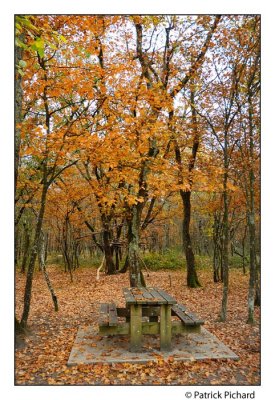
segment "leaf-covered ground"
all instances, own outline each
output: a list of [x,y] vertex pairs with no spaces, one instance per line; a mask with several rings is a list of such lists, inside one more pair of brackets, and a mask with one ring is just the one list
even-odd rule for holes
[[[186,273],[181,271],[165,272],[150,272],[146,279],[147,285],[155,286],[165,289],[180,302],[196,313],[205,320],[205,328],[214,334],[241,358],[237,361],[227,360],[188,361],[184,362],[159,360],[145,364],[116,364],[110,365],[102,364],[67,367],[68,359],[79,325],[97,325],[98,309],[99,303],[113,300],[122,307],[124,303],[122,288],[128,286],[128,274],[109,276],[102,275],[100,281],[96,281],[96,271],[89,268],[77,270],[74,275],[74,282],[70,283],[70,276],[55,266],[49,266],[48,271],[59,301],[59,313],[54,312],[51,298],[42,275],[39,271],[34,277],[32,304],[29,322],[30,332],[23,344],[19,337],[16,350],[16,366],[15,377],[17,385],[147,385],[260,385],[260,350],[259,309],[255,309],[256,322],[253,326],[246,324],[247,312],[247,295],[248,277],[237,270],[230,271],[230,287],[228,309],[228,318],[226,323],[217,322],[221,302],[222,284],[213,284],[211,271],[200,271],[199,275],[203,287],[198,289],[189,289],[186,285]],[[16,290],[17,296],[16,305],[17,317],[21,316],[25,277],[18,272],[16,279]]]

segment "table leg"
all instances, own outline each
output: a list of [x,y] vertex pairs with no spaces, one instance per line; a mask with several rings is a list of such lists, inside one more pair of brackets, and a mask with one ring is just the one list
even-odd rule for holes
[[141,350],[142,328],[142,306],[140,305],[131,305],[130,310],[130,351],[134,352],[139,351]]
[[171,349],[171,305],[166,305],[164,304],[160,306],[160,347],[161,351],[170,351]]

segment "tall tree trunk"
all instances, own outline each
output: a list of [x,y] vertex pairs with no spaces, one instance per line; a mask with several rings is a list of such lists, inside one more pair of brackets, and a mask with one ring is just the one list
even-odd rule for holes
[[261,304],[261,293],[260,276],[260,267],[257,260],[256,261],[256,277],[255,290],[255,294],[254,305],[256,306],[260,306]]
[[23,311],[20,323],[23,328],[26,328],[30,310],[32,289],[33,277],[35,267],[35,263],[38,251],[40,244],[41,233],[46,204],[46,201],[48,186],[44,181],[43,185],[40,203],[40,207],[38,215],[37,223],[36,224],[34,240],[31,249],[26,281],[24,295],[24,304]]
[[39,258],[40,267],[43,274],[49,290],[50,291],[54,306],[55,311],[57,312],[58,310],[58,301],[48,275],[46,268],[46,264],[45,259],[46,251],[45,236],[42,230],[41,229],[41,234],[39,250],[38,252]]
[[29,254],[30,246],[30,236],[29,227],[27,222],[24,222],[23,227],[24,225],[24,243],[23,258],[21,266],[21,273],[25,273],[27,262]]
[[246,224],[244,234],[242,238],[242,255],[243,255],[242,259],[242,263],[243,273],[246,274],[246,260],[245,249],[245,245],[247,230],[247,226]]
[[63,226],[62,234],[63,238],[62,243],[62,251],[64,260],[65,272],[69,271],[71,282],[73,282],[73,261],[72,252],[71,250],[72,246],[71,239],[72,241],[71,233],[69,217],[68,212],[65,217],[65,220]]
[[229,282],[229,201],[227,185],[228,177],[228,168],[229,164],[228,153],[228,134],[229,133],[225,132],[224,157],[224,166],[223,191],[223,204],[224,208],[223,221],[223,231],[222,254],[223,278],[223,292],[221,309],[220,316],[220,321],[226,321],[227,315],[228,292]]
[[216,283],[222,281],[222,270],[221,266],[222,262],[221,248],[220,241],[220,216],[218,216],[215,212],[214,216],[213,237],[214,246],[213,255],[213,281]]
[[247,322],[249,323],[253,323],[254,321],[254,312],[255,296],[256,274],[256,264],[255,241],[255,219],[254,214],[251,209],[248,218],[249,237],[250,257],[250,272],[249,279],[248,302],[248,318]]
[[183,239],[183,246],[186,258],[187,266],[187,283],[188,287],[195,288],[200,286],[195,267],[195,259],[192,247],[190,232],[191,207],[191,191],[186,191],[180,190],[180,194],[183,202],[183,209],[184,213],[182,229]]
[[134,205],[132,208],[132,217],[130,222],[129,220],[128,241],[128,259],[130,283],[131,287],[138,287],[145,286],[145,281],[141,269],[140,259],[139,252],[139,238],[140,222],[140,218],[139,205]]
[[[17,181],[19,165],[20,154],[21,136],[21,131],[20,124],[22,121],[22,101],[23,97],[22,82],[22,77],[16,70],[15,73],[16,77],[15,82],[15,136],[15,171],[14,169],[15,177],[15,190],[17,186]],[[23,58],[23,48],[16,46],[15,49],[15,69],[19,65],[19,61]],[[18,38],[24,43],[24,35],[22,33]]]
[[250,274],[249,279],[248,302],[248,318],[247,323],[254,323],[254,312],[255,296],[256,274],[256,235],[255,218],[254,189],[255,179],[253,167],[254,153],[253,125],[253,110],[251,94],[250,94],[248,99],[249,105],[249,160],[250,158],[249,167],[249,171],[248,210],[248,223],[249,239],[250,261]]
[[[193,183],[193,172],[195,165],[198,150],[200,142],[200,136],[198,128],[197,113],[195,106],[195,101],[194,78],[191,78],[190,95],[192,130],[193,141],[192,142],[191,156],[188,165],[188,178],[189,190],[185,191],[180,188],[180,193],[183,204],[183,224],[182,228],[183,238],[183,248],[185,253],[187,268],[187,286],[194,288],[201,286],[199,282],[195,266],[195,259],[191,240],[190,231],[191,209],[191,194]],[[178,182],[181,186],[183,183],[183,164],[181,150],[178,141],[172,133],[175,149],[175,157],[178,167]],[[174,111],[169,111],[169,129],[173,132],[173,121]]]
[[[22,81],[22,76],[18,73],[16,69],[19,64],[19,62],[23,57],[23,50],[21,47],[15,46],[15,151],[14,186],[14,190],[16,193],[20,157],[21,135],[21,129],[20,124],[22,121],[22,102],[23,98]],[[17,266],[18,250],[17,252],[18,244],[18,231],[16,226],[15,231],[15,244],[14,242],[15,248],[15,266]],[[23,34],[19,38],[23,43],[24,39]]]

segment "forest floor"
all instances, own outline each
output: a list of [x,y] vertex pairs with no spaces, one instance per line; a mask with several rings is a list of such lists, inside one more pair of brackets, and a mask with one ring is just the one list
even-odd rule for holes
[[[202,287],[197,289],[191,289],[186,287],[186,273],[181,271],[166,271],[150,272],[145,276],[147,285],[163,288],[191,311],[197,313],[205,322],[204,327],[213,334],[239,356],[239,360],[176,361],[172,359],[168,361],[160,359],[143,364],[131,364],[127,363],[82,365],[67,367],[67,363],[79,326],[92,325],[96,327],[97,323],[99,303],[114,301],[120,306],[125,305],[121,288],[129,286],[128,273],[109,276],[102,274],[100,280],[96,281],[96,270],[92,268],[77,269],[74,274],[74,281],[57,266],[51,265],[48,268],[49,275],[59,301],[59,311],[55,313],[50,295],[42,274],[38,271],[34,278],[31,310],[29,320],[29,333],[24,341],[17,340],[15,362],[16,366],[15,377],[15,385],[197,385],[260,385],[260,321],[259,308],[255,310],[256,321],[254,325],[247,325],[247,299],[248,275],[243,275],[240,270],[234,269],[230,270],[230,285],[227,322],[223,323],[217,321],[222,297],[222,283],[213,283],[211,271],[198,271]],[[16,281],[16,313],[19,318],[22,311],[25,276],[17,272]]]

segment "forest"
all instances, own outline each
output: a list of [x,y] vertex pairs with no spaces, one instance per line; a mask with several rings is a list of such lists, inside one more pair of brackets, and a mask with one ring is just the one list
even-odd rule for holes
[[[16,15],[15,20],[15,288],[16,384],[241,384],[259,384],[260,258],[260,93],[261,19],[259,15]],[[230,346],[240,357],[239,361],[211,361],[183,362],[158,360],[147,365],[82,365],[68,368],[66,364],[78,326],[82,324],[97,324],[97,305],[107,300],[122,301],[122,287],[141,288],[155,286],[166,290],[204,318],[206,328]]]

